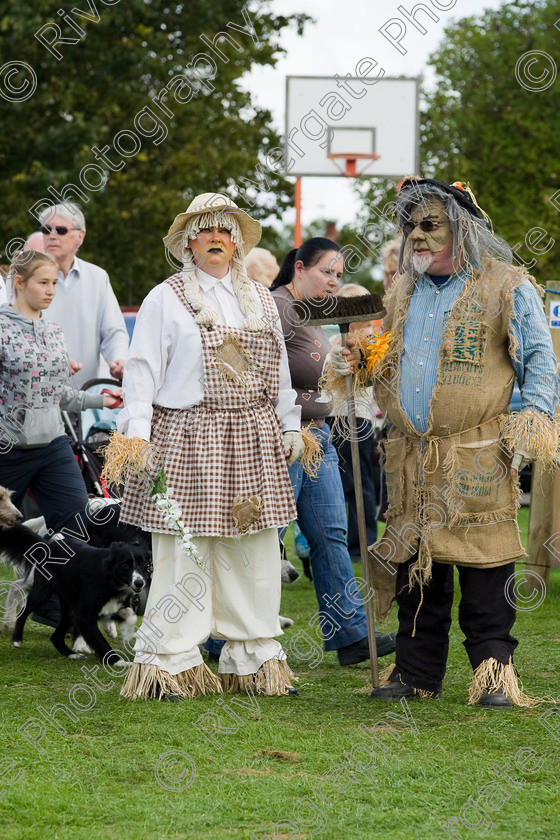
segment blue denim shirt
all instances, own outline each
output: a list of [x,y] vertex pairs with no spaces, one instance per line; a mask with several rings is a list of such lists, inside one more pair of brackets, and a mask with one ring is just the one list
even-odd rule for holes
[[[419,433],[425,433],[428,426],[429,406],[436,380],[445,317],[449,312],[462,291],[467,274],[464,268],[438,287],[426,273],[418,278],[410,299],[403,337],[404,351],[401,360],[401,406]],[[520,389],[523,409],[530,407],[541,411],[552,417],[558,401],[559,378],[548,325],[538,293],[529,280],[525,279],[514,291],[514,315],[511,328],[519,346],[518,360],[512,362]]]

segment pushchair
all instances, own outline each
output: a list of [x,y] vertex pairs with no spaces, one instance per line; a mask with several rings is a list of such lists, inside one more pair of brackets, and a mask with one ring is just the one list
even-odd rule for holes
[[[103,498],[119,498],[119,494],[115,485],[108,485],[101,477],[103,462],[103,452],[109,441],[110,433],[116,429],[116,416],[120,409],[103,408],[90,409],[74,414],[63,411],[62,415],[66,430],[72,441],[72,447],[82,473],[89,496]],[[122,383],[110,378],[99,378],[86,381],[81,390],[99,394],[106,388],[120,387]]]

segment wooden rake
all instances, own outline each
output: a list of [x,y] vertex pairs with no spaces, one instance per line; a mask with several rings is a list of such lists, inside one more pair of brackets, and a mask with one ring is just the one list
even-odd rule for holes
[[[379,680],[374,613],[372,599],[369,595],[373,590],[369,563],[365,514],[354,395],[352,384],[352,375],[345,376],[348,412],[348,422],[351,450],[361,560],[364,578],[368,588],[368,596],[365,605],[368,630],[372,684],[374,688],[379,687]],[[380,296],[376,294],[341,298],[332,296],[312,301],[298,301],[302,324],[307,326],[330,325],[338,324],[340,330],[343,346],[348,347],[349,323],[381,319],[386,313]]]

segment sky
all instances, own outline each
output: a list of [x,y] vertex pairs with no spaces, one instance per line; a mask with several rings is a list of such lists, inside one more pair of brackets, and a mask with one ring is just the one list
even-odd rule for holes
[[[244,87],[252,92],[256,103],[272,111],[276,128],[283,133],[285,115],[285,78],[289,75],[329,76],[355,74],[356,63],[364,56],[371,56],[385,71],[385,76],[423,76],[426,84],[433,83],[433,76],[426,63],[443,38],[445,27],[454,21],[473,15],[479,15],[486,9],[496,9],[505,4],[503,0],[457,0],[448,12],[437,8],[451,5],[454,0],[427,0],[424,4],[440,21],[433,21],[426,13],[420,13],[416,20],[427,30],[424,35],[398,10],[399,6],[407,12],[419,4],[414,0],[321,0],[274,0],[272,7],[275,14],[288,14],[305,11],[317,21],[307,24],[303,36],[298,38],[295,29],[283,34],[283,46],[287,52],[274,68],[257,68],[243,79]],[[302,182],[302,220],[304,225],[318,218],[331,218],[341,224],[352,221],[356,215],[357,201],[348,178],[303,177]],[[392,18],[400,19],[401,27],[395,23],[386,29],[398,41],[397,33],[404,30],[399,42],[404,54],[378,30]],[[296,214],[292,211],[284,216],[284,223],[293,223]]]

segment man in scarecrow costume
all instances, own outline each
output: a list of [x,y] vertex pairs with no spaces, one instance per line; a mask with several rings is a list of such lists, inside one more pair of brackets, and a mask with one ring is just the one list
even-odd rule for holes
[[[512,659],[517,640],[510,634],[515,620],[514,561],[525,557],[517,528],[518,470],[526,463],[540,458],[551,466],[556,463],[558,436],[553,417],[558,398],[557,366],[537,284],[524,268],[512,266],[512,250],[496,236],[470,190],[460,183],[452,185],[428,179],[406,179],[396,199],[397,224],[403,233],[398,276],[385,299],[384,342],[390,333],[387,353],[373,367],[375,398],[392,425],[384,448],[389,505],[385,535],[370,548],[377,599],[387,613],[390,599],[384,589],[391,580],[399,609],[396,662],[385,684],[371,692],[374,698],[391,700],[418,695],[439,696],[446,667],[455,564],[458,568],[461,593],[459,621],[466,638],[464,643],[474,674],[468,702],[501,708],[531,703],[519,687]],[[522,410],[512,415],[509,406],[515,378],[521,390]],[[338,358],[339,373],[344,373],[344,351]]]
[[[145,697],[174,700],[214,691],[242,691],[249,683],[255,692],[266,694],[295,694],[281,644],[272,637],[282,635],[279,620],[281,563],[277,529],[297,516],[287,466],[301,454],[300,411],[296,404],[276,308],[268,290],[248,279],[243,260],[260,239],[261,225],[224,195],[210,193],[197,196],[186,211],[177,216],[164,240],[169,252],[179,259],[182,271],[151,290],[139,311],[123,381],[125,408],[119,417],[119,442],[132,452],[139,442],[151,442],[149,479],[128,470],[120,519],[152,531],[154,575],[144,619],[135,644],[135,658],[121,693],[128,698]],[[209,636],[226,640],[219,661],[219,679],[203,662],[199,647]],[[149,483],[162,469],[175,512],[171,517],[165,511],[165,493],[156,506]],[[178,526],[190,530],[192,551],[187,551]]]

